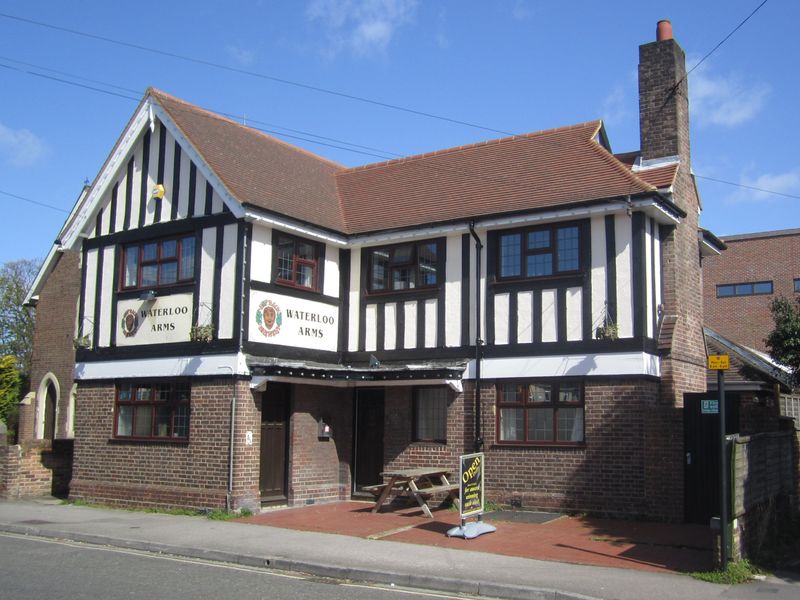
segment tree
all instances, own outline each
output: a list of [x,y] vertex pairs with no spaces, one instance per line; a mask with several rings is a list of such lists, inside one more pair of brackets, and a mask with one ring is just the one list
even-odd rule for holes
[[23,382],[17,367],[17,360],[15,356],[8,355],[0,358],[0,419],[8,425],[9,429],[13,429],[15,424],[9,422],[9,417],[15,417]]
[[794,303],[784,297],[777,297],[772,301],[771,306],[775,327],[765,340],[766,345],[773,359],[789,368],[792,373],[792,380],[795,385],[800,385],[800,296]]
[[16,357],[17,367],[24,379],[30,375],[32,346],[34,327],[34,314],[30,308],[22,306],[27,293],[33,283],[39,268],[40,261],[29,259],[5,262],[0,269],[0,356],[10,355]]

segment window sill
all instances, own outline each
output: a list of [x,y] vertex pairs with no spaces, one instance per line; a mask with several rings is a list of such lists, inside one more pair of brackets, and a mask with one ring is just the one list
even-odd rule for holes
[[286,280],[281,280],[276,278],[274,281],[275,285],[287,288],[289,289],[302,291],[311,294],[321,294],[321,290],[317,288],[313,288],[300,285],[294,283]]
[[430,447],[441,447],[443,448],[447,446],[447,442],[440,440],[413,440],[410,445],[413,447],[427,446]]
[[576,443],[570,442],[497,442],[492,445],[492,448],[496,448],[543,449],[586,449],[586,442],[580,442]]
[[189,438],[150,437],[112,437],[107,441],[112,444],[123,444],[127,443],[144,444],[159,444],[182,445],[188,445],[190,441]]

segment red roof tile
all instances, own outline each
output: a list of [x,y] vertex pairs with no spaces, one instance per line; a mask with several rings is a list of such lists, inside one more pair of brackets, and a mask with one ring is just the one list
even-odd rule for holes
[[169,115],[234,197],[244,204],[249,204],[337,231],[345,230],[333,176],[342,166],[231,120],[187,103],[158,90],[150,88],[149,93]]

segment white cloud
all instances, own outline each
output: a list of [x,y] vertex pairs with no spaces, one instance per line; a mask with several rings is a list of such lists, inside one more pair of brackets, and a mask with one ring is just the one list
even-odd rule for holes
[[47,156],[49,149],[46,143],[34,133],[26,129],[13,129],[0,123],[0,159],[14,167],[30,167]]
[[775,200],[781,198],[777,194],[786,194],[797,195],[800,190],[800,170],[792,170],[784,173],[770,174],[765,174],[755,177],[744,175],[740,178],[740,184],[745,187],[740,189],[735,195],[735,199],[742,201],[758,201]]
[[255,59],[256,55],[255,51],[250,50],[237,45],[227,45],[225,48],[226,53],[241,66],[248,66],[252,65]]
[[733,74],[726,76],[712,74],[705,64],[690,74],[689,84],[690,104],[692,115],[701,124],[709,124],[730,127],[738,125],[750,120],[762,109],[771,90],[767,84],[759,82],[744,82],[740,76]]
[[519,20],[523,20],[527,19],[531,17],[535,14],[535,9],[531,7],[529,3],[524,0],[516,0],[513,8],[512,9],[512,15],[515,19]]
[[384,52],[390,43],[398,27],[410,22],[413,18],[417,7],[417,0],[314,0],[307,6],[306,16],[309,20],[321,22],[326,29],[327,44],[326,53],[332,57],[343,49],[349,49],[354,53],[362,56],[374,53]]

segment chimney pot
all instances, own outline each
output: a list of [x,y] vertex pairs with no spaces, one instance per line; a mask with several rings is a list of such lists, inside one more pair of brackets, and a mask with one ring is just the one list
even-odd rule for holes
[[656,41],[662,41],[669,40],[673,39],[673,35],[671,23],[669,20],[660,20],[657,25],[656,37]]

